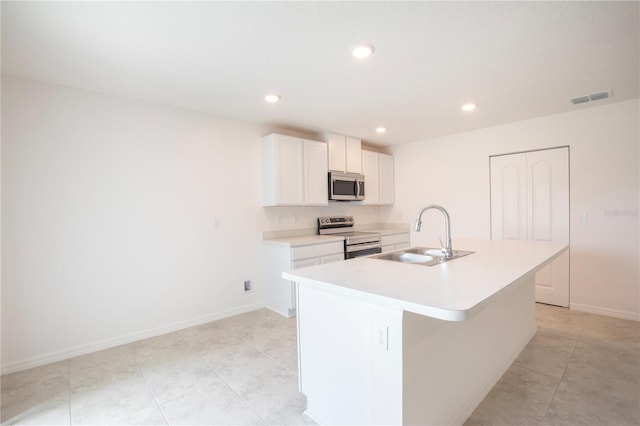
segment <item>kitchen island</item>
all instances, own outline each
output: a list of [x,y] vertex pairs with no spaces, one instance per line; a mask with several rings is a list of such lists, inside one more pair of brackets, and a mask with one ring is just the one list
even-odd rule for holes
[[433,266],[416,265],[366,257],[284,273],[283,277],[298,283],[298,349],[300,389],[307,397],[307,414],[321,424],[462,424],[519,354],[535,333],[534,273],[569,248],[564,243],[466,240],[454,242],[454,250],[472,250],[473,254]]

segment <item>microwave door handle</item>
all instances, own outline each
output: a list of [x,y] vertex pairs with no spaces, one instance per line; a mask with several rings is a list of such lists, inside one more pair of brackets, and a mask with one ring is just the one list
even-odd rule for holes
[[359,190],[360,190],[358,181],[356,178],[354,181],[355,189],[355,191],[356,199],[359,195]]

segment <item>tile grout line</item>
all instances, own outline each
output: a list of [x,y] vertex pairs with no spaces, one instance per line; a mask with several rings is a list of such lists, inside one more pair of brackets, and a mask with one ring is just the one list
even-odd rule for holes
[[[278,360],[272,357],[255,345],[253,344],[249,341],[242,337],[241,339],[244,341],[249,345],[255,349],[267,358],[273,361],[280,366],[295,376],[298,377],[298,373],[297,372],[293,372],[290,368]],[[296,344],[297,346],[297,341]]]
[[[207,359],[202,356],[199,352],[194,350],[194,349],[189,343],[185,341],[183,337],[179,334],[180,338],[185,344],[189,349],[193,350],[197,355],[229,388],[233,392],[263,421],[265,425],[270,425],[270,423],[246,400],[226,379],[222,374],[215,369]],[[240,338],[244,341],[246,339]]]
[[208,360],[203,358],[199,353],[198,355],[209,367],[213,372],[217,374],[218,377],[234,392],[249,408],[263,421],[265,425],[271,424],[256,410],[254,406],[241,395],[227,380]]
[[[166,425],[169,426],[170,424],[158,400],[156,395],[145,374],[143,369],[140,366],[134,353],[132,354],[134,362],[142,377],[155,402],[158,409],[164,420]],[[181,340],[183,338],[180,336]]]
[[68,399],[69,421],[69,425],[72,426],[73,424],[72,412],[71,405],[72,400],[71,381],[72,383],[71,376],[71,359],[69,358],[67,359],[68,377]]
[[584,326],[581,326],[582,328],[574,346],[569,356],[569,360],[566,365],[564,369],[562,374],[551,399],[545,410],[544,414],[541,418],[541,424],[547,416],[549,409],[555,398],[559,388],[565,378],[566,372],[571,362],[574,353],[582,335],[584,330]]

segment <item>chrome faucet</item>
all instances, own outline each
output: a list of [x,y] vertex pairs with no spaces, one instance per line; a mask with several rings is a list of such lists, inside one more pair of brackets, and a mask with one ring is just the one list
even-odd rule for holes
[[448,212],[441,206],[432,204],[424,207],[420,212],[417,218],[415,225],[415,230],[416,232],[420,231],[422,223],[421,220],[422,214],[426,211],[430,209],[434,209],[438,210],[443,214],[445,219],[446,233],[446,242],[442,248],[445,258],[451,258],[453,254],[451,238],[450,222],[450,218]]

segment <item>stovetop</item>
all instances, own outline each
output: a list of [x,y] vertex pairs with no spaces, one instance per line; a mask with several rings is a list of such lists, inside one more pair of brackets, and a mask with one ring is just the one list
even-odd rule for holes
[[344,236],[346,245],[370,243],[380,242],[380,233],[375,232],[357,231],[353,231],[354,221],[352,216],[340,216],[338,217],[322,217],[318,218],[318,235],[327,235]]

